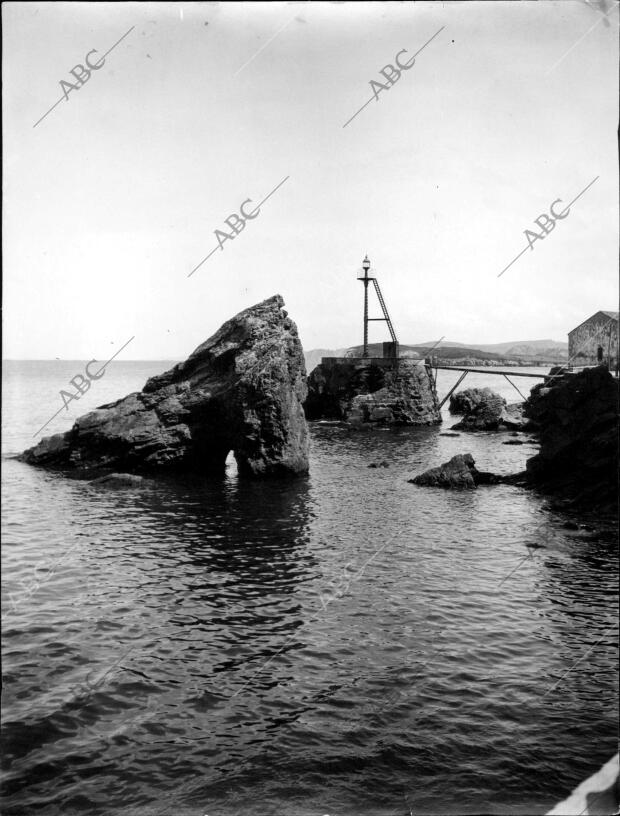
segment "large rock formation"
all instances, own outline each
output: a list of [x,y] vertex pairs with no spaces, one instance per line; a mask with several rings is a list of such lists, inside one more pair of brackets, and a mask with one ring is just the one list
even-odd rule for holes
[[550,492],[569,498],[577,507],[616,510],[618,501],[618,383],[603,366],[584,370],[579,373],[557,374],[533,388],[525,406],[525,414],[537,425],[540,439],[540,453],[527,461],[528,481]]
[[240,474],[254,476],[305,473],[308,469],[308,434],[302,406],[306,393],[304,357],[296,326],[283,309],[283,299],[277,295],[236,315],[193,352],[187,360],[164,373],[148,380],[142,391],[101,407],[77,420],[70,431],[43,439],[37,446],[24,452],[20,458],[30,464],[68,471],[85,476],[113,472],[147,472],[168,469],[196,470],[200,472],[223,471],[228,453],[233,450]]
[[305,406],[307,419],[340,419],[355,425],[427,425],[440,423],[441,419],[436,392],[432,379],[424,366],[408,359],[391,360],[352,358],[327,358],[313,370],[308,379],[308,395]]
[[526,424],[522,415],[522,404],[518,403],[507,405],[505,399],[491,389],[487,387],[480,389],[476,388],[466,389],[451,396],[450,401],[450,413],[464,413],[463,419],[451,428],[456,430],[477,431],[515,430],[523,428]]
[[408,481],[417,485],[447,488],[474,489],[480,484],[496,484],[501,482],[503,478],[491,473],[478,471],[475,466],[475,461],[470,453],[454,455],[447,463],[430,469]]

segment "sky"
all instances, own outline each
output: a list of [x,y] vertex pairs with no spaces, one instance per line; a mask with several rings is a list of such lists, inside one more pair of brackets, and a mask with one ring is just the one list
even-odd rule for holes
[[[340,348],[361,343],[363,288],[356,278],[366,252],[378,278],[400,341],[413,344],[443,337],[466,344],[538,339],[566,340],[567,332],[599,309],[618,309],[618,4],[608,0],[512,0],[508,2],[322,3],[4,3],[3,10],[4,125],[4,357],[10,359],[107,359],[132,337],[119,359],[181,360],[238,311],[280,292],[307,348]],[[235,236],[224,221],[243,210],[254,215]],[[106,60],[80,85],[70,69],[101,60]],[[562,215],[545,234],[534,221],[553,210]],[[372,324],[370,341],[388,340],[385,324]],[[418,52],[413,65],[399,74],[386,66],[407,63]],[[563,208],[585,190],[566,213]]]

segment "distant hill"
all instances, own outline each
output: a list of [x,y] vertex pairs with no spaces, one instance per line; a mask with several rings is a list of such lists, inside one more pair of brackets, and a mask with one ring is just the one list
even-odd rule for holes
[[[432,342],[412,345],[400,344],[400,355],[406,357],[423,358],[430,353],[441,359],[451,360],[468,358],[475,360],[532,362],[543,361],[566,360],[568,356],[568,343],[550,340],[514,341],[505,343],[472,345],[451,341]],[[306,369],[309,374],[324,357],[361,356],[363,347],[360,345],[344,349],[331,350],[327,349],[314,349],[305,353]],[[368,346],[370,356],[382,356],[382,343],[373,343]]]
[[443,339],[438,342],[436,339],[425,343],[421,343],[417,344],[418,346],[439,348],[446,347],[450,347],[465,346],[465,344],[456,341],[452,341]]
[[[482,351],[477,348],[472,348],[462,345],[448,346],[442,345],[437,347],[435,343],[428,345],[412,345],[400,344],[399,349],[401,356],[417,358],[422,358],[429,354],[445,359],[468,357],[474,356],[480,359],[502,359],[501,355],[489,352]],[[382,343],[373,343],[368,346],[370,356],[382,357]],[[363,350],[363,346],[359,345],[346,350],[345,356],[361,356]]]
[[502,354],[508,353],[511,349],[521,347],[526,347],[533,353],[552,349],[568,350],[568,343],[549,339],[544,340],[522,340],[491,344],[480,344],[476,343],[464,344],[460,342],[443,340],[438,343],[434,340],[427,343],[421,343],[416,345],[429,347],[434,346],[439,348],[448,347],[459,347],[459,346]]
[[306,366],[306,370],[308,374],[318,365],[320,364],[322,357],[337,357],[344,356],[348,349],[339,349],[335,350],[323,349],[314,349],[304,353],[304,355]]
[[432,345],[430,346],[413,346],[412,348],[420,353],[420,356],[426,356],[430,355],[442,359],[447,359],[474,358],[482,360],[495,360],[499,361],[505,359],[504,355],[483,350],[478,347],[474,348],[459,344],[454,346],[439,346],[433,349]]
[[494,352],[506,356],[558,356],[560,357],[568,355],[568,343],[556,341],[549,339],[548,340],[518,341],[503,343],[483,345],[477,345],[481,350]]

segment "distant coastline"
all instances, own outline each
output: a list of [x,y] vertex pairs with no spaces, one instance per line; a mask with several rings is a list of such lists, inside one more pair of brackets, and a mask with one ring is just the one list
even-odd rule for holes
[[[561,364],[568,362],[568,343],[550,340],[534,340],[492,344],[471,345],[450,341],[422,344],[400,344],[399,351],[401,357],[423,359],[429,355],[447,365],[504,366],[540,366]],[[309,374],[320,362],[322,357],[334,357],[361,356],[362,346],[353,346],[348,348],[330,349],[313,349],[305,352],[306,368]],[[368,347],[370,356],[382,357],[382,343],[371,343]]]

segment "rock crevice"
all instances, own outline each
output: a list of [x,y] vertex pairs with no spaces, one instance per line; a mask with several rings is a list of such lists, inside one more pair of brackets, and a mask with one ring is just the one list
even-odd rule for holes
[[306,416],[310,419],[339,419],[355,426],[390,425],[427,425],[441,423],[441,416],[434,384],[425,367],[411,360],[401,359],[396,362],[367,361],[362,358],[336,358],[332,361],[328,358],[313,370],[308,379],[308,397],[305,404]]
[[585,369],[578,373],[553,373],[544,383],[534,387],[525,405],[524,413],[537,428],[540,441],[540,452],[526,462],[528,481],[546,491],[566,497],[577,507],[607,509],[616,514],[618,505],[618,383],[604,366]]
[[461,421],[452,426],[452,430],[477,431],[518,430],[526,428],[526,423],[523,417],[523,408],[521,403],[507,404],[505,399],[491,389],[487,387],[480,389],[476,388],[466,389],[451,396],[449,409],[451,413],[464,415]]

